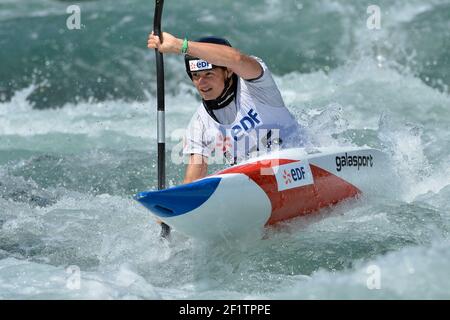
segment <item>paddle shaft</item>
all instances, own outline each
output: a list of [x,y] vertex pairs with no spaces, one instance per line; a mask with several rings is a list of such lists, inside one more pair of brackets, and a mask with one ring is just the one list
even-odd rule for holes
[[[158,173],[158,190],[165,189],[165,179],[166,181],[165,172],[165,97],[164,74],[164,65],[163,54],[156,49],[155,48],[157,79],[157,132],[158,154],[158,163],[157,167]],[[153,29],[154,34],[160,37],[163,42],[161,28],[161,24],[164,0],[155,0],[154,24]],[[170,227],[164,223],[161,223],[162,230],[161,231],[161,236],[165,238],[170,234]]]
[[[163,54],[156,49],[155,49],[157,80],[157,131],[158,153],[158,189],[160,190],[165,189],[165,98],[164,75],[164,65]],[[164,0],[155,0],[154,27],[154,34],[161,37],[161,19]]]

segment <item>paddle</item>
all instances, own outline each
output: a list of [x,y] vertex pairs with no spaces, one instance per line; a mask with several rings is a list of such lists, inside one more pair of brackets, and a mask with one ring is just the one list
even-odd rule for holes
[[[156,49],[155,48],[157,79],[157,131],[158,153],[158,162],[157,166],[158,172],[158,190],[165,189],[165,99],[164,76],[164,67],[163,54]],[[153,30],[155,35],[159,36],[162,42],[161,22],[164,0],[155,0],[154,25]],[[167,238],[170,234],[170,227],[162,221],[161,226],[161,232],[160,236],[163,238]]]

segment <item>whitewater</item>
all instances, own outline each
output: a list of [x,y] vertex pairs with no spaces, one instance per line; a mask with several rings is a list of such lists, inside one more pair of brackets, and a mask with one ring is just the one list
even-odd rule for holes
[[[0,2],[0,206],[0,299],[450,299],[450,98],[450,1],[380,1],[381,29],[367,29],[367,5],[354,1],[322,1],[274,0],[213,3],[205,0],[165,1],[163,28],[178,36],[194,38],[211,34],[227,37],[236,48],[262,58],[271,69],[288,108],[321,146],[370,146],[388,153],[398,176],[395,186],[383,197],[363,197],[347,201],[309,217],[294,219],[266,232],[264,239],[202,243],[174,231],[170,241],[160,241],[160,227],[148,212],[132,198],[138,192],[157,188],[156,107],[156,81],[154,53],[145,47],[152,24],[154,2],[141,0],[80,2],[82,29],[69,31],[66,26],[68,1],[20,1],[4,0]],[[183,132],[200,101],[186,76],[182,56],[166,56],[167,186],[181,184],[185,166],[171,161],[171,149],[180,143]],[[210,174],[224,166],[213,165]]]

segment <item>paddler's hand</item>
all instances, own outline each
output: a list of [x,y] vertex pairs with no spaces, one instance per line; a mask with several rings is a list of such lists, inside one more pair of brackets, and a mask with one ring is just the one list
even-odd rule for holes
[[180,53],[183,44],[183,40],[177,38],[170,34],[166,32],[163,32],[162,39],[163,37],[163,41],[161,44],[160,37],[155,35],[153,31],[149,36],[148,41],[148,48],[153,49],[158,49],[159,52],[164,53]]

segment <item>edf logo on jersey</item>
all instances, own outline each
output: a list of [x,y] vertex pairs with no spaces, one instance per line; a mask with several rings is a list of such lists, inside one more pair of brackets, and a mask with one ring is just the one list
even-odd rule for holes
[[236,141],[240,139],[243,136],[244,132],[247,132],[255,128],[257,124],[258,124],[262,121],[258,118],[258,114],[252,109],[250,109],[246,116],[243,117],[239,122],[239,123],[232,127],[231,132],[231,134]]

